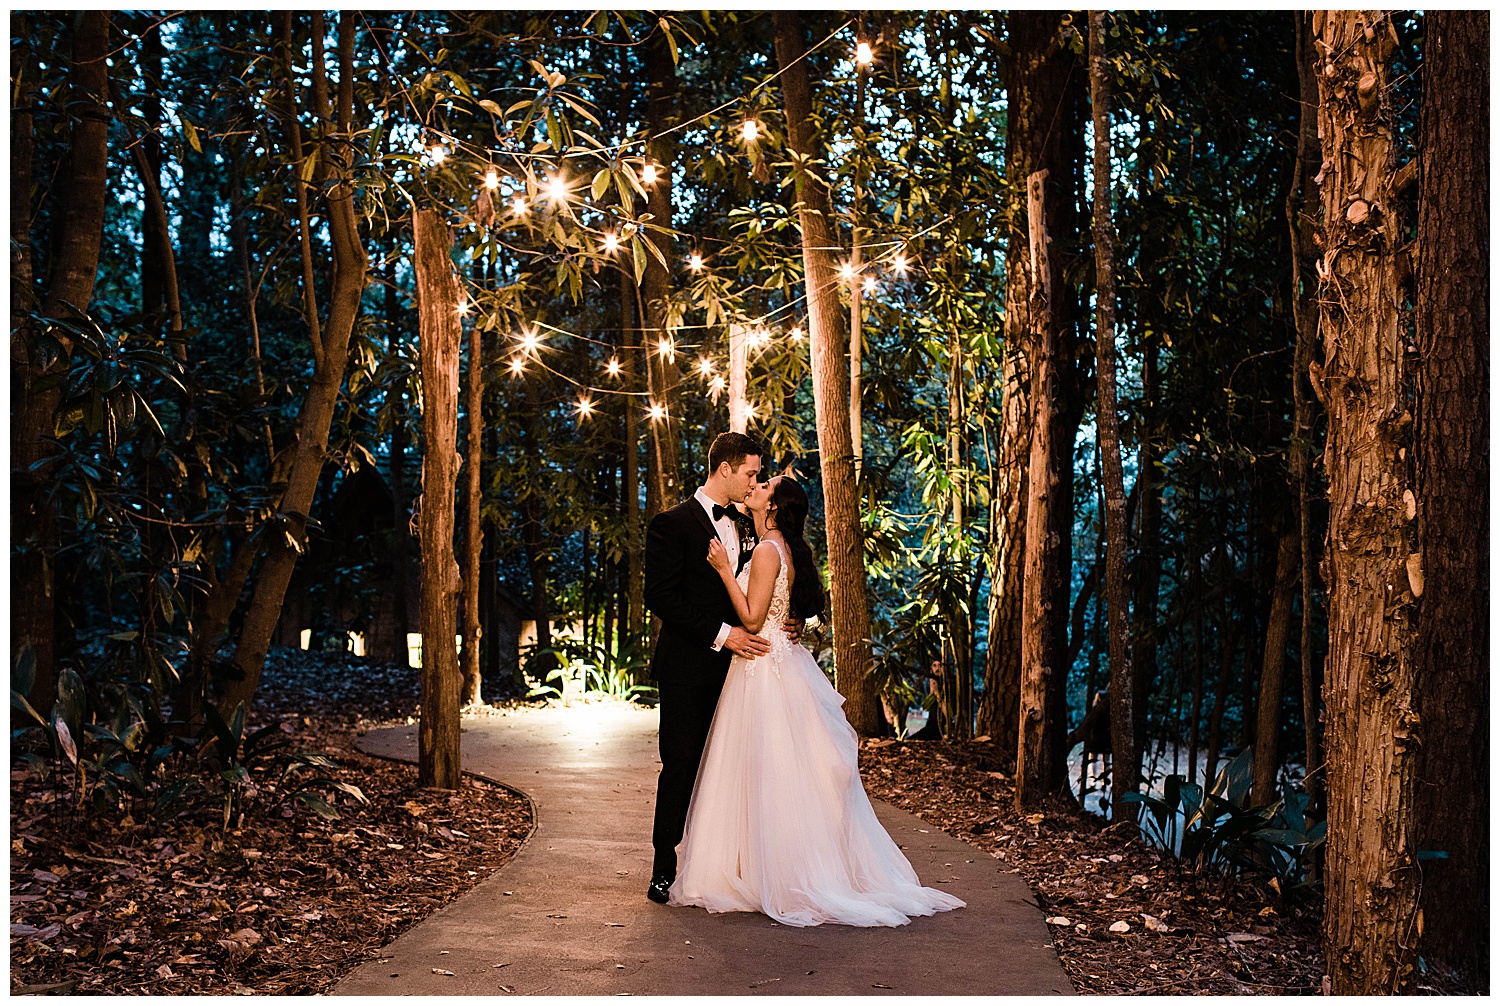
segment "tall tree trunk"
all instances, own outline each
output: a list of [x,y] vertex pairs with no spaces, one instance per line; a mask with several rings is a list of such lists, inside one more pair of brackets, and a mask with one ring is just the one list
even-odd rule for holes
[[[654,255],[648,255],[640,290],[643,303],[645,360],[650,401],[665,410],[665,417],[650,422],[650,476],[654,487],[652,517],[657,510],[672,507],[683,495],[680,452],[681,417],[675,400],[681,377],[674,352],[661,353],[660,346],[673,344],[669,323],[671,273]],[[657,166],[657,182],[648,189],[648,207],[655,228],[646,235],[669,265],[676,259],[670,231],[673,223],[672,176],[676,147],[673,135],[660,135],[676,124],[675,108],[679,90],[674,63],[663,32],[657,31],[645,45],[644,60],[648,82],[647,127],[653,138],[647,145],[647,157]]]
[[1138,807],[1123,800],[1124,794],[1136,792],[1139,785],[1139,750],[1136,743],[1135,686],[1131,663],[1127,573],[1128,539],[1116,385],[1114,241],[1111,186],[1110,79],[1105,54],[1103,11],[1089,11],[1089,59],[1094,133],[1093,180],[1094,235],[1097,297],[1096,349],[1098,389],[1098,421],[1107,544],[1105,574],[1111,705],[1110,716],[1113,773],[1111,783],[1111,820],[1135,821]]
[[[1029,270],[1028,213],[1020,202],[1011,217],[1006,266],[1005,356],[1002,365],[1002,420],[998,438],[990,552],[989,628],[984,665],[984,695],[979,712],[978,732],[994,737],[1007,757],[1019,742],[1021,670],[1021,631],[1029,460],[1031,448],[1035,348],[1029,307],[1038,278]],[[1064,205],[1073,199],[1065,183],[1068,173],[1062,123],[1054,121],[1068,96],[1075,59],[1061,39],[1058,11],[1008,11],[1008,39],[1003,54],[1007,94],[1006,176],[1016,191],[1024,191],[1029,174],[1048,171],[1044,208],[1050,230],[1057,237],[1070,217]],[[1056,328],[1066,324],[1070,298],[1061,295],[1065,284],[1061,255],[1048,255],[1055,302],[1049,305]]]
[[[29,697],[34,709],[50,710],[56,692],[54,562],[59,542],[56,515],[50,498],[51,474],[32,466],[52,453],[48,445],[61,392],[60,384],[36,388],[37,382],[66,368],[66,358],[48,361],[39,353],[35,333],[24,325],[12,341],[12,637],[15,648],[29,647],[35,656],[35,678]],[[56,248],[41,310],[44,317],[57,318],[88,309],[94,290],[103,232],[107,175],[109,11],[80,11],[73,16],[71,55],[68,68],[69,108],[73,120],[68,151],[68,183],[58,187]],[[12,208],[25,214],[22,248],[29,249],[30,157],[22,176],[27,192]],[[27,131],[15,156],[28,153],[29,115],[12,124]],[[73,343],[63,329],[51,333],[63,346],[65,358]],[[29,252],[25,269],[17,278],[24,280],[29,269]],[[13,235],[19,223],[13,215]],[[16,306],[26,308],[25,296]]]
[[1300,97],[1297,172],[1287,198],[1291,242],[1293,305],[1297,336],[1293,367],[1294,430],[1289,453],[1289,470],[1297,492],[1300,554],[1300,591],[1301,613],[1299,650],[1304,730],[1305,791],[1309,810],[1321,814],[1324,771],[1321,753],[1320,667],[1315,659],[1313,633],[1315,546],[1312,522],[1313,445],[1316,419],[1315,402],[1308,376],[1317,344],[1318,312],[1314,233],[1319,216],[1320,198],[1317,179],[1322,159],[1317,124],[1318,96],[1310,18],[1306,11],[1294,12],[1296,55]]
[[1056,335],[1050,306],[1055,294],[1050,266],[1049,237],[1045,207],[1046,169],[1032,174],[1027,181],[1030,262],[1032,299],[1028,307],[1032,330],[1030,341],[1034,348],[1030,402],[1032,414],[1026,498],[1021,634],[1021,673],[1015,792],[1016,808],[1026,807],[1057,791],[1059,774],[1066,785],[1066,764],[1057,765],[1049,733],[1059,726],[1049,714],[1054,692],[1065,688],[1065,669],[1053,662],[1050,648],[1051,622],[1044,593],[1047,569],[1059,544],[1050,533],[1057,477],[1051,469],[1054,403],[1053,377],[1056,366]]
[[[407,380],[404,376],[392,383],[386,394],[386,405],[391,410],[390,477],[392,500],[392,599],[396,637],[395,646],[397,655],[405,655],[406,637],[410,630],[407,592],[411,535],[406,483],[406,459],[407,447],[406,404]],[[383,305],[388,354],[399,353],[401,324],[395,264],[399,249],[399,237],[393,232],[384,267]]]
[[[849,423],[847,376],[843,363],[843,313],[839,303],[830,197],[825,183],[801,166],[793,174],[798,201],[808,309],[809,340],[824,501],[836,686],[846,699],[845,710],[852,726],[863,736],[877,736],[884,728],[884,717],[871,673],[870,630],[858,495]],[[805,55],[808,48],[800,15],[779,9],[774,12],[776,54],[781,71],[788,148],[800,162],[814,158],[820,147],[813,130],[811,85]]]
[[[625,526],[627,539],[621,574],[625,581],[624,596],[624,616],[621,621],[622,636],[640,644],[644,607],[640,491],[640,398],[633,394],[622,397],[624,414],[624,440],[622,482]],[[621,321],[620,346],[623,388],[628,392],[639,391],[636,345],[640,342],[639,324],[634,321],[634,284],[627,271],[622,270],[620,312]]]
[[463,679],[461,705],[475,705],[483,703],[482,690],[480,603],[480,565],[483,532],[481,518],[482,499],[481,476],[483,448],[483,332],[477,319],[470,327],[468,369],[466,374],[465,405],[468,426],[464,465],[465,526],[463,576],[463,646],[462,651]]
[[[141,156],[144,160],[143,177],[148,174],[147,187],[155,186],[159,192],[162,166],[162,147],[160,131],[164,119],[161,96],[165,78],[165,51],[160,28],[152,14],[138,14],[144,27],[141,38],[142,54],[140,64],[144,90],[141,102],[141,110],[146,130],[141,141]],[[170,231],[162,227],[162,217],[148,208],[142,219],[142,248],[140,260],[142,312],[151,313],[161,310],[164,298],[164,289],[161,270],[165,258],[164,251],[169,249]]]
[[[1153,435],[1155,418],[1154,399],[1157,384],[1158,344],[1153,337],[1143,336],[1146,342],[1142,352],[1140,426],[1134,495],[1138,502],[1134,525],[1138,530],[1131,581],[1133,623],[1131,649],[1134,737],[1136,741],[1136,778],[1140,779],[1143,751],[1148,745],[1147,713],[1149,695],[1159,676],[1157,623],[1162,562],[1160,545],[1162,513],[1160,485],[1156,478],[1156,449]],[[1180,688],[1180,672],[1174,686]]]
[[1314,11],[1314,37],[1323,60],[1319,122],[1328,167],[1323,186],[1324,257],[1319,266],[1325,365],[1313,373],[1329,415],[1325,464],[1329,480],[1330,515],[1325,580],[1329,585],[1329,656],[1326,686],[1329,798],[1324,953],[1334,995],[1385,994],[1401,991],[1416,943],[1419,874],[1414,845],[1418,719],[1413,705],[1417,648],[1413,622],[1414,600],[1422,592],[1422,562],[1407,500],[1412,498],[1407,454],[1412,416],[1400,307],[1404,298],[1400,273],[1402,226],[1392,180],[1397,112],[1389,98],[1388,61],[1399,43],[1385,11]]
[[1266,630],[1254,740],[1252,803],[1265,806],[1276,800],[1276,780],[1280,764],[1279,743],[1282,721],[1284,670],[1291,625],[1300,553],[1300,537],[1297,531],[1289,528],[1278,536],[1271,604]]
[[[226,711],[251,700],[257,688],[267,652],[298,557],[306,550],[306,525],[322,473],[328,437],[346,365],[348,347],[366,280],[367,261],[360,237],[344,147],[330,142],[320,150],[314,177],[324,195],[333,264],[327,325],[320,324],[314,288],[314,265],[302,164],[308,153],[302,142],[295,101],[296,85],[290,69],[291,13],[278,11],[279,58],[287,91],[289,146],[295,161],[302,241],[305,315],[314,356],[314,372],[298,418],[295,451],[276,518],[280,533],[269,534],[264,557],[232,661],[238,677],[226,682],[223,703]],[[346,135],[351,133],[355,13],[345,12],[339,26],[338,131]],[[322,13],[313,14],[313,99],[316,121],[329,128],[331,109],[322,51]]]
[[1420,196],[1417,233],[1415,402],[1412,442],[1419,563],[1426,583],[1417,608],[1416,674],[1419,717],[1423,725],[1416,810],[1418,848],[1447,852],[1447,858],[1423,863],[1424,953],[1464,972],[1477,991],[1488,992],[1488,764],[1488,285],[1489,15],[1482,11],[1432,11],[1426,13],[1419,162]]
[[422,473],[421,523],[422,635],[421,713],[419,729],[419,784],[455,790],[460,784],[460,672],[452,641],[457,632],[457,605],[460,582],[454,551],[454,504],[458,471],[457,442],[458,373],[462,330],[457,310],[460,290],[451,259],[452,241],[446,224],[436,210],[422,209],[414,214],[414,266],[420,335],[424,447]]

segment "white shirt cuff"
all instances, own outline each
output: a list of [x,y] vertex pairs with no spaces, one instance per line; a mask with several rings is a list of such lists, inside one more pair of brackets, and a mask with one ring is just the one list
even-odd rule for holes
[[715,651],[720,651],[727,640],[731,631],[731,626],[726,623],[721,623],[721,628],[716,637],[711,648]]

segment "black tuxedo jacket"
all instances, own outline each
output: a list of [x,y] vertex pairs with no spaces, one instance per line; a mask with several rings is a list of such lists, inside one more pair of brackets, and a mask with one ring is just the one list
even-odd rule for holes
[[[741,623],[718,572],[706,560],[710,541],[718,536],[698,499],[692,497],[654,516],[648,528],[644,556],[644,599],[647,608],[663,622],[652,657],[649,676],[660,683],[722,687],[733,654],[726,647],[716,651],[711,648],[722,624],[737,625]],[[740,566],[749,558],[750,549],[741,545]]]

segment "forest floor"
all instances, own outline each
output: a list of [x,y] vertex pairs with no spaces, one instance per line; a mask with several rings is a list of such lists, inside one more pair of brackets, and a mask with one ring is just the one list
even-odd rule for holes
[[256,791],[225,829],[222,800],[196,800],[176,818],[79,814],[68,782],[13,770],[11,784],[11,991],[134,994],[236,993],[307,994],[326,992],[350,969],[509,862],[533,827],[530,802],[508,789],[468,778],[457,794],[417,787],[415,766],[372,758],[354,749],[353,738],[379,721],[402,720],[416,708],[417,672],[393,666],[361,664],[297,652],[273,654],[253,719],[258,725],[279,722],[292,751],[323,753],[340,766],[321,774],[358,788],[369,802],[325,788],[340,818],[327,821],[291,798],[293,785],[278,781],[275,763],[251,774]]

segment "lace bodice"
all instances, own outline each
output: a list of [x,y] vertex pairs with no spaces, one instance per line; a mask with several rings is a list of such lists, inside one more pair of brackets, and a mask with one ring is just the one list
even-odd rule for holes
[[[790,608],[790,560],[784,547],[775,540],[769,538],[765,540],[776,548],[781,558],[781,564],[778,572],[766,618],[759,634],[770,642],[773,653],[792,645],[780,628],[788,617]],[[748,597],[751,564],[747,562],[736,579],[742,591]]]

